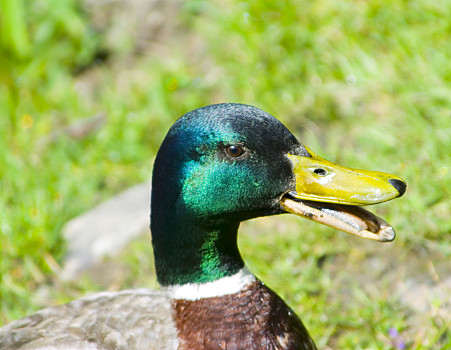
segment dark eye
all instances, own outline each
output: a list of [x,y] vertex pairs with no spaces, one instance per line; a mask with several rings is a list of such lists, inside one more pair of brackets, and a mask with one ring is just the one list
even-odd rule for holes
[[227,154],[231,157],[235,157],[234,158],[241,156],[244,152],[244,150],[241,146],[235,145],[231,145],[226,148],[226,150]]

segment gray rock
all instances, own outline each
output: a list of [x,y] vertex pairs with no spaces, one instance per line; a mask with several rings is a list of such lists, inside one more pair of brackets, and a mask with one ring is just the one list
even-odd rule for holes
[[103,203],[86,213],[69,221],[63,229],[63,235],[68,245],[68,253],[60,277],[64,280],[72,280],[79,276],[81,272],[100,262],[104,257],[114,255],[122,249],[133,239],[149,230],[150,202],[150,184],[144,183],[132,187],[122,193]]

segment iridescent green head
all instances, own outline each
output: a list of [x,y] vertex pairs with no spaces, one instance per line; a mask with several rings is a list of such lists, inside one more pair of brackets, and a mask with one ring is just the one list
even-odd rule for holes
[[[218,104],[197,109],[184,115],[172,126],[162,144],[155,161],[152,186],[151,217],[152,236],[158,280],[163,285],[207,282],[235,273],[244,266],[235,241],[239,222],[255,217],[290,212],[312,219],[324,209],[323,216],[330,215],[332,221],[337,220],[335,213],[345,211],[347,216],[342,221],[349,226],[348,219],[361,216],[359,209],[348,210],[349,205],[371,204],[401,196],[405,189],[396,188],[404,181],[394,176],[373,172],[362,180],[362,172],[358,173],[359,181],[357,188],[352,188],[352,176],[348,187],[340,174],[340,191],[334,189],[333,178],[334,164],[323,160],[311,152],[294,137],[284,125],[270,115],[255,107],[239,104]],[[360,224],[350,224],[359,232],[363,230],[379,238],[381,222],[375,219],[364,218]],[[313,194],[309,197],[309,188],[319,191],[318,183],[322,184],[319,200]],[[350,229],[326,221],[325,224],[359,235]],[[310,208],[314,215],[306,211],[304,207]]]

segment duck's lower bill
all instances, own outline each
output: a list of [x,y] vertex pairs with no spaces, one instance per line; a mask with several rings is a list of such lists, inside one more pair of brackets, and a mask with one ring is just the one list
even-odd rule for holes
[[394,229],[383,219],[360,207],[347,205],[309,201],[292,198],[288,194],[281,198],[281,205],[284,210],[290,213],[298,215],[356,236],[373,240],[384,242],[388,242],[393,241],[396,235]]

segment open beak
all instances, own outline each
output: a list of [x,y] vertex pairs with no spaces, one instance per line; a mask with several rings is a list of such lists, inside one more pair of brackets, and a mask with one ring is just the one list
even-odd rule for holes
[[387,222],[359,206],[380,203],[402,196],[406,190],[406,182],[398,177],[390,174],[374,171],[359,170],[343,167],[321,158],[306,147],[311,157],[300,156],[288,154],[287,156],[292,163],[296,181],[295,189],[285,194],[281,199],[281,206],[286,211],[318,222],[354,235],[383,242],[392,241],[395,237],[395,231]]

